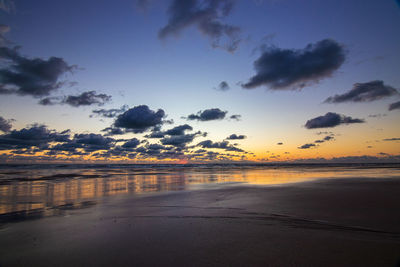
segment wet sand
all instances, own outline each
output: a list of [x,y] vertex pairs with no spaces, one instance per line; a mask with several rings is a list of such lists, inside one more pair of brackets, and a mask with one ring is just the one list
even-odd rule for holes
[[136,196],[121,196],[103,199],[96,205],[87,205],[79,209],[66,210],[58,216],[45,217],[15,221],[3,219],[0,229],[0,266],[397,266],[400,262],[400,179],[343,178],[270,186],[236,185],[189,191],[169,192]]

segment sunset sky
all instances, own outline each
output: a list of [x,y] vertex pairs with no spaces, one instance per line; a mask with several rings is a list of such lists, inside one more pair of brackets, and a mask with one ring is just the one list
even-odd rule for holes
[[172,0],[71,1],[37,0],[0,0],[0,162],[108,160],[132,162],[201,162],[254,161],[259,162],[317,160],[325,159],[367,161],[381,160],[400,161],[400,6],[396,0]]

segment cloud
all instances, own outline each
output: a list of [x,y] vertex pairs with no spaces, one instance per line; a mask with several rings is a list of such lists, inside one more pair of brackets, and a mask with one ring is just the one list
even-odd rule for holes
[[77,66],[70,66],[62,58],[52,57],[46,60],[35,58],[31,59],[20,55],[20,54],[17,48],[11,49],[7,47],[0,47],[0,59],[4,60],[7,64],[7,67],[0,69],[0,94],[7,94],[30,95],[36,97],[46,96],[61,87],[64,83],[60,81],[62,75],[73,70]]
[[321,116],[311,119],[306,122],[305,127],[308,129],[322,128],[335,127],[342,124],[362,123],[366,122],[362,119],[352,118],[352,117],[339,114],[331,112],[329,112],[322,116]]
[[292,162],[299,163],[367,163],[388,162],[393,162],[397,163],[400,162],[400,155],[386,155],[378,157],[369,155],[356,156],[336,157],[331,158],[333,159],[318,158],[304,159],[299,159]]
[[[173,0],[169,8],[168,13],[169,17],[167,25],[160,30],[158,35],[160,39],[164,39],[167,37],[172,35],[177,36],[186,28],[192,26],[196,26],[201,33],[210,38],[212,47],[217,48],[217,47],[222,48],[230,52],[234,52],[238,47],[241,40],[239,39],[240,27],[222,23],[221,20],[230,14],[234,4],[234,0]],[[223,39],[227,42],[221,44],[221,39]]]
[[336,95],[328,98],[323,102],[328,103],[332,103],[355,102],[369,102],[392,96],[398,94],[397,90],[391,86],[385,85],[383,81],[379,80],[374,80],[376,81],[372,81],[364,83],[355,83],[350,91],[340,95]]
[[141,10],[147,10],[149,7],[152,1],[153,0],[136,0],[136,6]]
[[297,148],[300,149],[307,149],[311,148],[316,147],[316,145],[312,143],[307,143],[309,144],[305,144]]
[[6,134],[0,135],[0,150],[19,149],[29,149],[33,147],[44,149],[48,147],[50,142],[63,142],[68,141],[69,135],[69,131],[66,131],[59,133],[54,130],[50,130],[44,125],[39,125],[35,124],[28,128],[24,128],[20,130],[13,130]]
[[11,13],[15,11],[15,4],[13,0],[0,0],[0,10],[3,10],[4,12]]
[[10,27],[8,25],[0,24],[0,47],[7,45],[9,43],[10,43],[4,36],[6,33],[10,31]]
[[389,106],[388,110],[390,111],[398,109],[400,109],[400,101],[396,101],[398,102],[395,102],[389,105]]
[[145,135],[146,138],[153,138],[157,139],[164,138],[165,134],[164,132],[160,131],[156,130],[158,131],[152,131],[149,135]]
[[188,130],[190,131],[194,129],[190,126],[191,125],[185,124],[183,125],[177,126],[164,132],[164,134],[169,135],[175,136],[178,135],[183,135],[186,133],[184,132]]
[[226,91],[230,90],[230,86],[229,85],[226,81],[222,81],[215,89],[219,91]]
[[92,110],[92,112],[93,114],[89,116],[91,117],[98,116],[105,118],[114,118],[120,114],[123,113],[128,110],[128,105],[123,105],[121,108],[117,109],[100,109]]
[[244,135],[240,135],[232,134],[225,139],[230,140],[242,140],[246,138],[246,136]]
[[174,135],[169,137],[165,137],[159,141],[164,145],[169,145],[177,147],[184,147],[188,144],[192,142],[193,140],[199,133],[194,133],[196,134],[190,134]]
[[330,76],[342,65],[346,58],[343,46],[339,44],[335,41],[330,39],[326,39],[313,44],[309,44],[303,49],[281,49],[276,47],[272,47],[263,52],[261,56],[254,62],[254,66],[256,73],[248,82],[242,85],[243,88],[250,89],[263,85],[267,86],[271,89],[277,90],[302,88],[312,84],[316,83],[322,79]]
[[283,143],[282,142],[278,142],[277,145],[283,145]]
[[112,97],[110,95],[102,94],[97,94],[96,91],[86,91],[88,92],[84,92],[81,94],[76,96],[72,95],[67,96],[63,102],[64,103],[74,107],[85,106],[93,105],[96,104],[100,106],[110,101]]
[[39,101],[39,104],[44,105],[69,104],[68,105],[75,107],[95,105],[101,106],[105,104],[110,101],[112,97],[110,95],[102,94],[97,94],[96,91],[87,91],[85,92],[84,92],[79,95],[70,95],[62,97],[48,97],[44,98]]
[[234,151],[239,152],[243,152],[245,151],[241,149],[229,144],[230,143],[226,141],[218,142],[214,142],[210,140],[204,140],[196,145],[204,148],[208,148],[223,149],[227,151]]
[[383,141],[400,141],[400,138],[389,138],[387,139],[383,139]]
[[333,135],[327,135],[329,136],[326,136],[322,139],[320,139],[313,142],[315,143],[325,143],[323,142],[334,140],[334,139]]
[[13,121],[11,120],[7,120],[0,116],[0,131],[5,132],[9,132],[11,130],[12,126],[11,122]]
[[[64,140],[62,143],[55,145],[48,149],[51,154],[55,154],[60,151],[68,153],[74,155],[87,155],[94,151],[105,150],[110,150],[115,144],[116,140],[112,138],[106,137],[99,134],[89,133],[87,134],[75,134],[73,138]],[[76,150],[80,148],[80,151]]]
[[373,118],[378,118],[385,117],[388,115],[386,114],[371,114],[367,116]]
[[107,127],[107,128],[100,130],[103,132],[105,132],[105,136],[120,135],[125,134],[126,132],[126,131],[120,128],[111,127]]
[[183,124],[185,125],[180,125],[165,131],[161,131],[160,128],[161,127],[155,127],[151,133],[151,134],[145,136],[146,138],[150,138],[157,139],[163,138],[167,135],[174,136],[180,135],[184,135],[186,131],[190,131],[194,129],[189,125],[187,124]]
[[107,137],[105,137],[99,134],[90,133],[88,134],[75,134],[73,139],[71,143],[75,143],[79,145],[79,147],[84,149],[86,152],[90,152],[98,150],[105,150],[110,149],[115,142],[115,140],[111,138]]
[[241,115],[237,114],[233,114],[235,115],[231,115],[229,118],[233,120],[240,121],[241,119]]
[[136,138],[132,138],[132,139],[126,142],[121,146],[124,148],[136,148],[140,143],[140,141]]
[[203,111],[200,111],[196,114],[191,114],[186,118],[189,120],[207,121],[216,120],[220,120],[224,119],[227,113],[227,111],[223,111],[218,108],[214,108],[210,109],[207,109]]
[[132,131],[135,133],[141,133],[146,131],[152,128],[163,124],[163,120],[166,116],[164,110],[160,109],[156,111],[150,110],[148,106],[144,105],[140,105],[135,107],[128,110],[122,114],[118,115],[114,123],[115,127],[123,128],[127,130]]

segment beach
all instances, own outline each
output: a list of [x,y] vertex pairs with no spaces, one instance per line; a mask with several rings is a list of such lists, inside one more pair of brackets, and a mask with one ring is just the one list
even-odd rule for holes
[[306,181],[268,185],[247,183],[237,183],[215,184],[175,191],[168,190],[144,194],[120,194],[82,202],[78,205],[60,205],[46,211],[3,213],[0,231],[0,266],[220,266],[397,266],[400,262],[400,178],[397,167],[389,170],[391,177],[344,177],[324,179],[313,179]]

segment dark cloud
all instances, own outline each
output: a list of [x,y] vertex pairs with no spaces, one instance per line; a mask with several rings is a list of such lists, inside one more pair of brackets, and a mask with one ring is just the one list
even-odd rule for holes
[[232,134],[225,139],[230,140],[242,140],[246,138],[246,136],[244,135],[240,135]]
[[[231,0],[173,0],[169,8],[168,13],[169,17],[167,25],[160,30],[158,35],[161,40],[171,35],[177,36],[186,28],[192,26],[196,26],[199,31],[210,38],[214,48],[219,47],[225,49],[230,52],[234,52],[237,48],[241,40],[239,38],[240,28],[232,25],[222,23],[221,19],[229,15],[235,2]],[[225,39],[227,43],[221,44],[221,39]]]
[[136,0],[136,6],[141,10],[147,10],[149,7],[152,1],[153,0]]
[[305,127],[308,129],[322,128],[335,127],[342,124],[362,123],[366,122],[362,119],[352,118],[352,117],[339,114],[331,112],[329,112],[322,116],[321,116],[311,119],[306,122]]
[[400,101],[397,101],[397,102],[390,104],[388,110],[390,111],[398,109],[400,109]]
[[316,135],[330,135],[334,136],[334,133],[333,132],[323,131],[319,131],[321,132],[317,132]]
[[10,31],[10,27],[8,25],[0,24],[0,47],[4,46],[10,43],[5,37],[4,35],[8,32]]
[[283,143],[282,142],[278,142],[277,145],[283,145]]
[[128,106],[127,105],[123,105],[121,108],[117,109],[100,109],[92,110],[92,115],[89,116],[91,117],[98,116],[106,118],[113,118],[124,112],[128,110]]
[[145,135],[146,138],[150,138],[159,139],[164,137],[165,135],[165,133],[161,131],[152,131],[149,135]]
[[151,133],[151,134],[146,135],[145,137],[148,138],[158,139],[163,138],[167,135],[174,136],[180,135],[184,135],[186,131],[190,131],[194,129],[189,125],[187,124],[183,124],[185,125],[180,125],[165,131],[161,131],[160,127],[155,127]]
[[29,149],[35,147],[42,149],[46,149],[51,142],[64,142],[68,141],[69,137],[69,131],[66,131],[59,133],[54,130],[50,130],[44,125],[33,125],[33,126],[19,130],[13,130],[6,134],[0,135],[0,150],[19,149]]
[[140,141],[136,138],[132,138],[132,139],[126,142],[121,146],[124,148],[136,148],[140,143]]
[[373,118],[378,118],[385,117],[388,115],[386,114],[371,114],[367,116]]
[[220,120],[224,119],[227,113],[227,111],[223,111],[218,108],[214,108],[210,109],[207,109],[203,111],[200,111],[196,114],[191,114],[186,118],[189,120],[207,121],[216,120]]
[[62,58],[54,57],[45,60],[38,58],[31,59],[20,55],[20,54],[17,48],[11,49],[7,47],[0,47],[0,58],[6,62],[7,67],[0,69],[0,93],[5,94],[9,94],[30,95],[36,97],[40,97],[48,95],[52,92],[61,87],[64,83],[60,81],[61,76],[67,72],[71,72],[75,67],[67,64]]
[[120,128],[111,127],[107,127],[107,128],[100,130],[103,132],[105,132],[105,136],[120,135],[125,134],[126,132],[126,131]]
[[379,80],[374,80],[376,81],[372,81],[365,83],[358,83],[354,84],[352,89],[344,94],[338,95],[333,96],[328,98],[323,102],[327,103],[332,103],[355,102],[368,102],[381,99],[383,98],[392,96],[398,94],[397,90],[391,86],[385,85],[383,81]]
[[183,135],[186,133],[184,132],[188,130],[190,131],[194,129],[190,126],[191,125],[185,124],[183,125],[177,126],[173,128],[166,131],[165,132],[166,135],[173,135],[171,136],[179,135]]
[[226,91],[230,90],[230,86],[229,85],[226,81],[222,81],[215,89],[219,91]]
[[334,140],[334,137],[331,135],[327,136],[326,136],[322,139],[320,139],[313,142],[315,143],[325,143],[323,142]]
[[7,120],[0,116],[0,131],[5,132],[9,132],[11,130],[12,126],[11,122],[13,121],[11,120]]
[[214,142],[210,140],[204,140],[196,145],[204,148],[208,148],[223,149],[227,151],[234,151],[239,152],[243,152],[245,151],[241,149],[229,144],[230,143],[226,141],[218,142]]
[[400,162],[400,155],[387,155],[387,154],[383,156],[385,157],[379,157],[367,155],[359,156],[334,157],[334,158],[329,159],[321,158],[301,159],[293,161],[293,162],[300,163],[367,163],[388,162],[392,162],[396,163]]
[[383,139],[383,141],[400,141],[400,138],[389,138],[387,139]]
[[110,95],[102,94],[97,94],[96,91],[87,91],[85,92],[84,92],[79,95],[70,95],[62,97],[48,97],[44,98],[39,101],[39,104],[44,105],[69,104],[68,105],[75,107],[85,106],[96,105],[100,106],[105,104],[110,101],[112,97]]
[[164,145],[169,145],[177,147],[184,147],[188,144],[192,142],[195,137],[196,137],[198,133],[194,133],[196,134],[187,134],[177,135],[173,135],[169,137],[165,137],[159,141]]
[[305,144],[297,148],[300,149],[308,149],[314,147],[316,147],[316,145],[312,143],[307,143],[309,144]]
[[49,106],[59,104],[61,103],[60,97],[47,97],[42,99],[38,102],[40,105]]
[[118,115],[117,119],[115,121],[114,126],[126,129],[135,133],[141,133],[159,125],[163,124],[163,119],[165,118],[165,114],[164,110],[160,109],[156,111],[150,110],[148,106],[144,105],[140,105],[135,107],[128,110],[122,114]]
[[15,2],[12,0],[0,0],[0,10],[4,10],[3,11],[8,13],[12,13],[14,12],[16,8],[15,7]]
[[233,114],[235,115],[231,115],[229,118],[233,120],[240,121],[241,119],[241,115],[237,114]]
[[111,100],[112,97],[110,95],[102,94],[98,94],[94,91],[86,91],[88,92],[83,92],[82,94],[74,96],[75,95],[70,95],[66,97],[63,101],[63,103],[67,104],[74,107],[85,106],[93,105],[95,104],[100,105],[98,106],[103,105]]
[[104,137],[103,135],[91,133],[89,134],[75,134],[75,135],[71,143],[73,144],[75,143],[80,145],[80,148],[83,148],[86,152],[90,152],[98,150],[106,150],[111,148],[115,142],[116,141],[112,138],[108,137]]
[[275,47],[270,48],[263,52],[261,56],[254,62],[254,67],[256,71],[256,75],[250,78],[249,82],[242,85],[243,88],[250,89],[263,85],[267,86],[271,89],[277,90],[302,88],[309,85],[317,82],[322,79],[330,76],[342,65],[345,60],[345,52],[343,47],[335,41],[330,39],[326,39],[313,44],[309,44],[303,49],[296,50],[282,49]]
[[[103,135],[91,133],[87,134],[75,134],[73,138],[69,139],[63,140],[63,142],[55,145],[50,148],[49,147],[50,153],[55,154],[58,152],[66,152],[72,155],[87,155],[95,151],[104,150],[109,150],[115,145],[116,141],[115,139],[103,136]],[[76,149],[80,149],[79,151]]]

